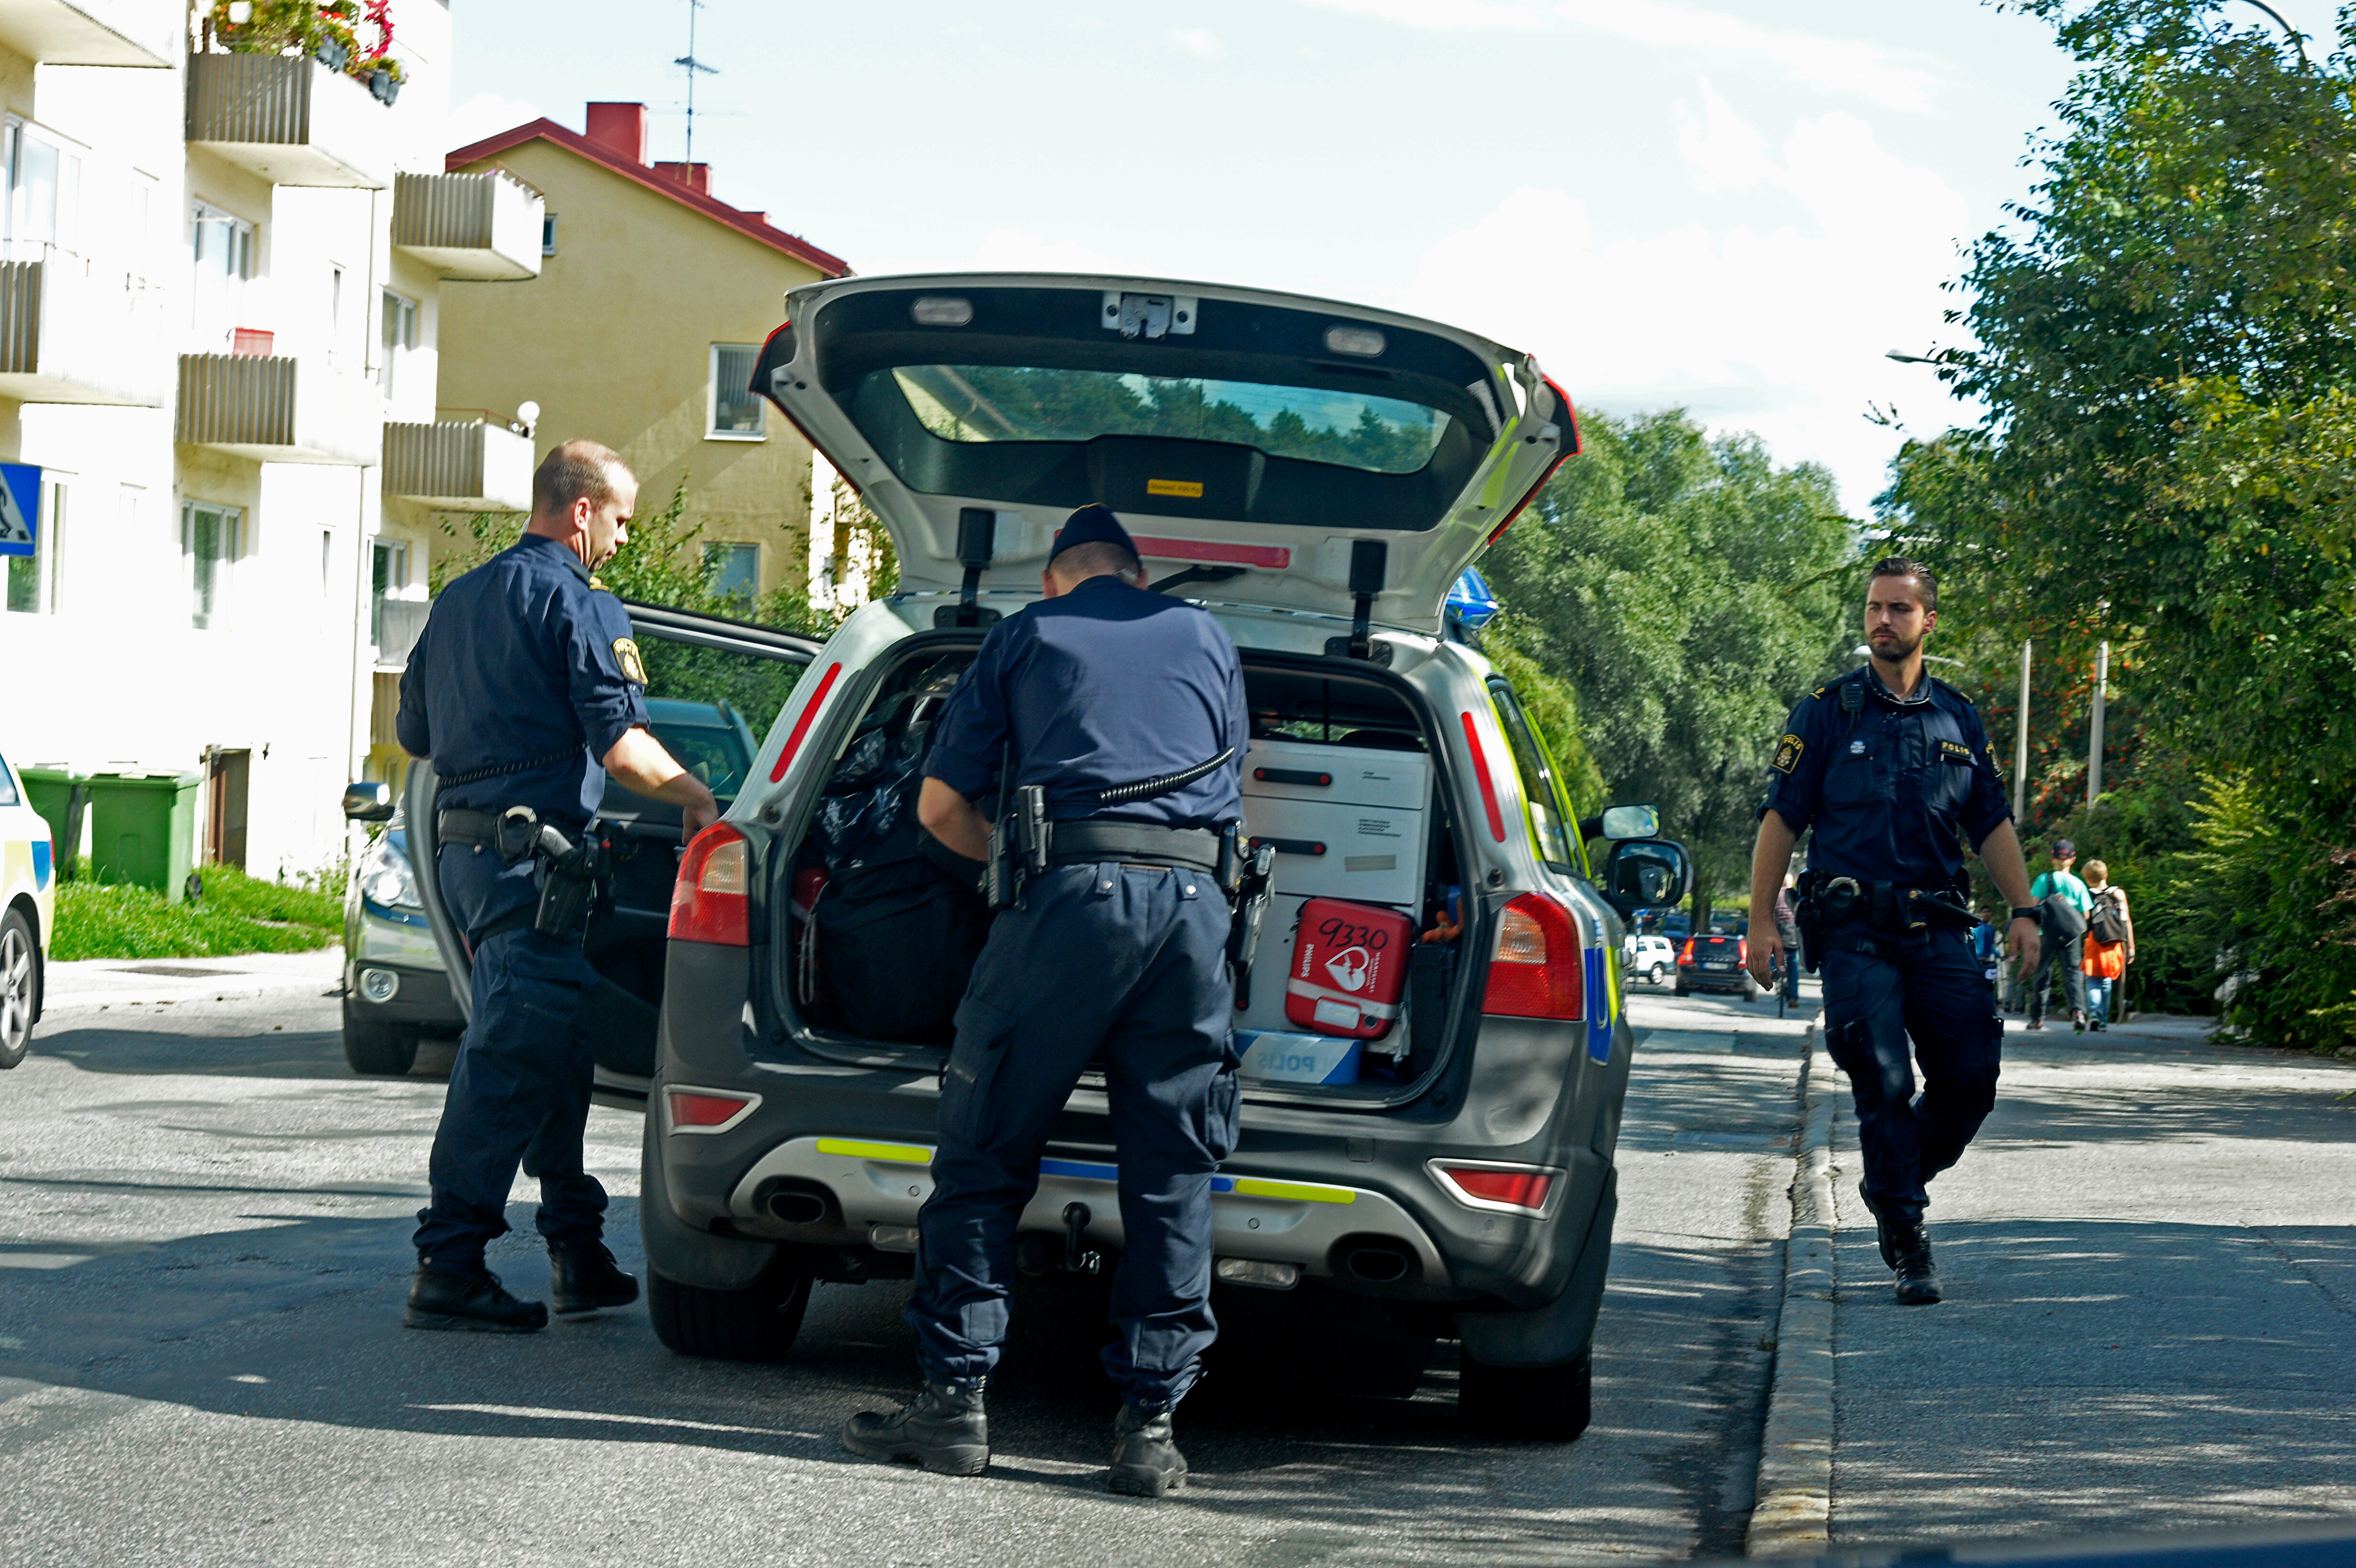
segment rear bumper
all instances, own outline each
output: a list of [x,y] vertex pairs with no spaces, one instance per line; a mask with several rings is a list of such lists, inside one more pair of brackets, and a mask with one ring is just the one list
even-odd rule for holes
[[1740,993],[1746,989],[1747,980],[1746,971],[1739,968],[1726,971],[1684,967],[1676,970],[1676,983],[1686,989],[1693,991],[1719,991]]
[[[1218,1255],[1295,1264],[1304,1275],[1365,1296],[1526,1311],[1564,1296],[1608,1188],[1631,1040],[1622,1019],[1604,1061],[1588,1053],[1584,1024],[1490,1017],[1479,1040],[1416,1104],[1374,1114],[1254,1103],[1248,1093],[1240,1146],[1222,1167],[1214,1205]],[[760,1242],[905,1250],[930,1181],[938,1079],[903,1062],[872,1067],[812,1058],[763,1038],[743,997],[760,951],[671,943],[656,1092],[649,1112],[648,1186],[680,1241]],[[1023,1231],[1061,1233],[1066,1205],[1087,1203],[1092,1243],[1119,1245],[1114,1145],[1104,1092],[1084,1086],[1073,1093],[1051,1139],[1040,1187],[1020,1221]],[[1558,1172],[1545,1211],[1535,1216],[1475,1209],[1453,1198],[1427,1167],[1450,1157],[1529,1165]],[[724,1131],[672,1128],[664,1087],[759,1095],[759,1103]],[[1352,1266],[1358,1253],[1387,1249],[1407,1265],[1387,1279]],[[781,1219],[771,1200],[789,1191],[804,1198]]]

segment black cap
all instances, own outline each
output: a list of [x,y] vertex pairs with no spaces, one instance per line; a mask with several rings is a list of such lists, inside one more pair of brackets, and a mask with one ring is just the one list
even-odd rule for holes
[[2054,841],[2051,846],[2051,858],[2057,859],[2073,859],[2076,855],[2074,842],[2062,837]]
[[1055,557],[1066,549],[1081,544],[1098,542],[1111,543],[1134,555],[1138,552],[1131,538],[1111,511],[1101,504],[1091,503],[1074,511],[1054,539],[1049,559],[1051,567]]

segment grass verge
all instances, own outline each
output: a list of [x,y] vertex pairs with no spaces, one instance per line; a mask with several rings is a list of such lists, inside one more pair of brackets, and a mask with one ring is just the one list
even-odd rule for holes
[[225,865],[203,868],[204,896],[197,903],[168,903],[161,894],[143,888],[100,884],[82,880],[59,883],[51,956],[55,960],[158,958],[309,951],[337,942],[343,931],[341,894],[262,881]]

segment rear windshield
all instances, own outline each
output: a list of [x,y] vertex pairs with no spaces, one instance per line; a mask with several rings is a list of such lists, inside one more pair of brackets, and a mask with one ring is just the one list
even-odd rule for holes
[[1107,371],[1033,367],[925,365],[894,368],[894,376],[919,421],[934,435],[955,442],[1084,442],[1104,434],[1219,442],[1254,448],[1268,454],[1391,474],[1411,474],[1425,466],[1446,432],[1450,415],[1413,402],[1349,391],[1245,381],[1155,378]]

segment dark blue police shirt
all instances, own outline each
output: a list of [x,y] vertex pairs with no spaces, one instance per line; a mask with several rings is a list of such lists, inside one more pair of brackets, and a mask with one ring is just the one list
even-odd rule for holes
[[[1211,827],[1240,817],[1240,773],[1249,722],[1238,656],[1226,630],[1205,610],[1107,576],[1084,579],[1070,592],[1033,603],[993,627],[937,720],[924,771],[973,801],[983,795],[1011,735],[1016,765],[1013,786],[1044,785],[1051,816],[1061,819],[1098,816],[1183,827]],[[1232,747],[1232,762],[1193,784],[1154,797],[1098,810],[1084,792],[1188,770]]]
[[626,612],[614,594],[595,587],[581,559],[555,540],[527,534],[517,544],[448,585],[436,600],[402,677],[396,736],[411,754],[429,758],[444,781],[487,768],[530,763],[530,767],[443,789],[439,803],[446,808],[501,809],[520,804],[576,832],[594,816],[605,785],[601,760],[628,729],[648,723],[642,665]]
[[[1796,705],[1774,752],[1761,815],[1772,808],[1799,834],[1814,827],[1807,863],[1812,870],[1922,889],[1944,888],[1964,864],[1957,828],[1968,833],[1974,849],[2011,813],[1987,737],[1974,704],[1955,688],[1926,675],[1910,699],[1892,698],[1869,666],[1811,692]],[[1853,726],[1842,695],[1848,687],[1861,688],[1863,699]]]

